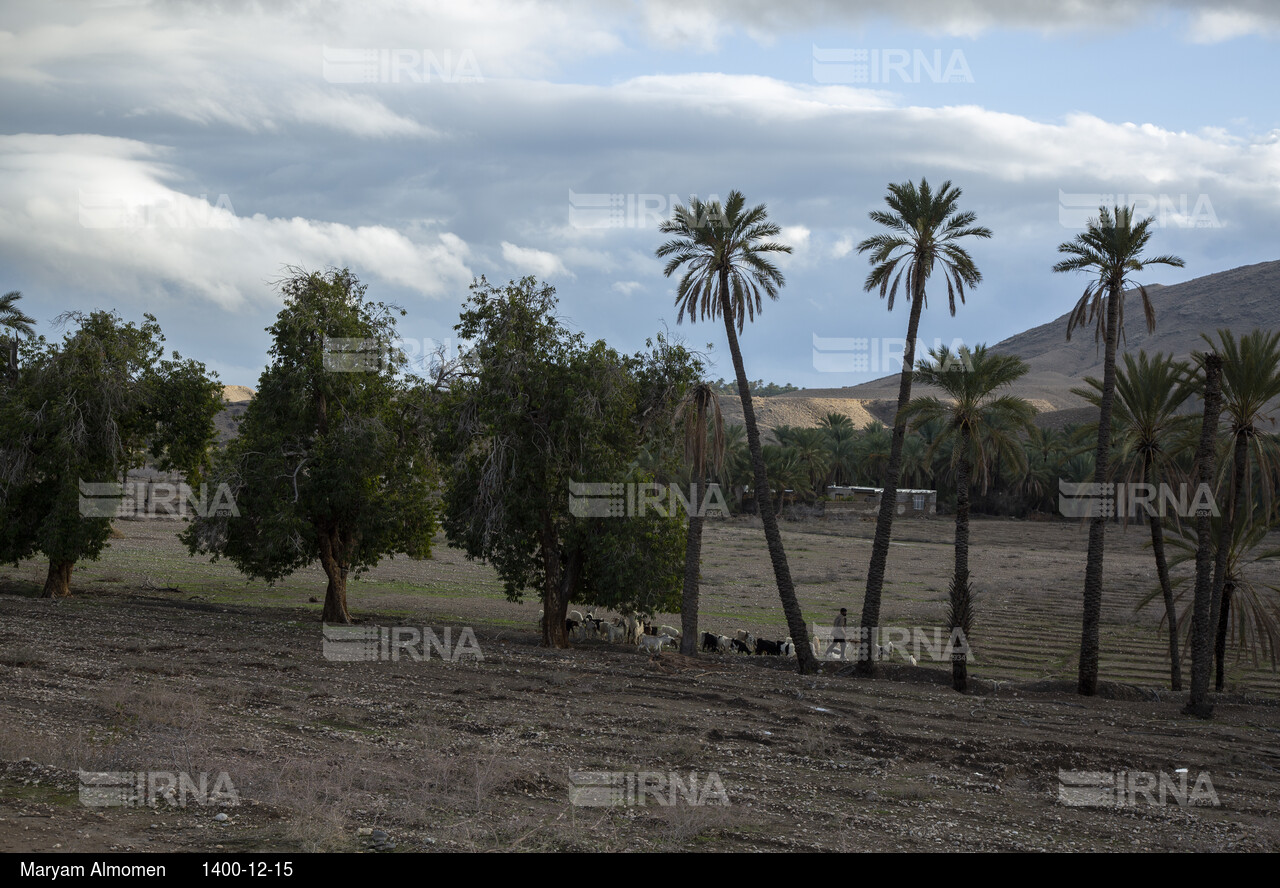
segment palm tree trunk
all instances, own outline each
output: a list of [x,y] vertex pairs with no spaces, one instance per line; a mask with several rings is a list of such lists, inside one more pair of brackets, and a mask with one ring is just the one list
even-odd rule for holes
[[1248,437],[1242,433],[1237,433],[1234,438],[1233,473],[1230,491],[1231,501],[1229,510],[1221,522],[1215,555],[1213,589],[1209,619],[1209,627],[1218,627],[1222,599],[1225,587],[1227,566],[1233,537],[1235,522],[1240,519],[1243,506],[1248,462]]
[[[1197,540],[1195,589],[1191,635],[1192,660],[1190,697],[1184,711],[1202,718],[1211,718],[1213,708],[1208,696],[1213,649],[1210,615],[1213,586],[1213,559],[1211,533],[1211,515],[1203,509],[1196,517]],[[1215,442],[1222,406],[1221,383],[1222,357],[1212,353],[1205,356],[1205,383],[1203,423],[1196,458],[1198,483],[1210,485],[1215,475]]]
[[809,643],[807,628],[795,592],[777,522],[770,500],[770,492],[748,380],[733,323],[733,313],[730,308],[727,269],[722,269],[720,283],[721,307],[742,403],[758,508],[764,528],[768,549],[789,631],[797,651],[798,669],[802,674],[812,672],[817,668]]
[[[968,456],[970,443],[970,433],[967,428],[962,431],[960,445],[961,453],[957,468],[957,503],[955,537],[955,570],[950,595],[951,617],[951,632],[958,628],[967,634],[971,626],[972,591],[969,580],[969,560],[970,464]],[[952,652],[953,689],[962,693],[967,692],[967,655],[962,652]]]
[[910,400],[916,341],[924,294],[923,277],[917,272],[915,291],[912,300],[907,337],[905,345],[897,408],[889,458],[882,483],[882,495],[877,521],[859,630],[863,634],[858,649],[857,671],[860,675],[869,676],[874,674],[876,663],[871,651],[877,634],[884,577],[890,545],[892,526],[897,504],[897,489],[907,425],[899,417]]
[[[1181,691],[1181,675],[1178,633],[1178,621],[1165,550],[1164,551],[1162,521],[1158,514],[1149,515],[1152,544],[1158,577],[1164,601],[1169,632],[1169,646],[1171,687],[1173,691]],[[1144,483],[1153,483],[1151,458],[1147,457],[1144,466]]]
[[[1083,605],[1083,620],[1078,675],[1078,694],[1089,696],[1096,695],[1099,663],[1104,544],[1107,518],[1097,514],[1090,521]],[[1107,317],[1104,371],[1095,459],[1094,484],[1108,484],[1109,454],[1112,412],[1116,379],[1116,357],[1118,338],[1120,287],[1118,283],[1110,286],[1107,298]]]
[[[690,656],[697,655],[699,643],[698,621],[700,552],[704,518],[695,511],[688,520],[685,567],[681,614],[682,632],[681,653]],[[697,494],[697,484],[693,490],[695,498]]]
[[1215,688],[1217,692],[1223,692],[1225,680],[1225,648],[1227,640],[1229,625],[1231,599],[1233,591],[1233,583],[1227,582],[1223,586],[1220,616],[1217,628],[1217,640],[1215,652],[1216,664],[1216,677]]

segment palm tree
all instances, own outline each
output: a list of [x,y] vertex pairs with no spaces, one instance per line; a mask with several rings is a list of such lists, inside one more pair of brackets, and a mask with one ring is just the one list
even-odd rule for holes
[[37,322],[17,307],[17,301],[23,298],[21,292],[15,290],[0,296],[0,328],[8,328],[10,332],[10,340],[8,344],[8,359],[7,364],[10,374],[16,372],[17,364],[17,339],[20,334],[29,337],[34,337],[34,328],[30,326]]
[[689,516],[681,616],[682,623],[681,654],[696,656],[698,649],[698,619],[700,554],[704,518],[701,509],[709,469],[718,475],[722,469],[725,451],[724,425],[718,398],[712,386],[704,382],[695,386],[679,404],[675,417],[676,422],[683,420],[685,429],[685,462],[690,468],[691,487],[690,499],[695,508]]
[[[1194,416],[1177,416],[1177,411],[1190,394],[1190,365],[1159,353],[1150,357],[1141,350],[1136,360],[1130,353],[1123,356],[1124,368],[1117,371],[1113,412],[1122,463],[1128,466],[1125,482],[1137,480],[1152,486],[1180,475],[1175,459],[1177,453],[1168,445],[1195,424]],[[1168,624],[1171,688],[1176,692],[1182,690],[1177,616],[1165,549],[1161,515],[1157,512],[1148,516],[1158,579],[1165,606],[1165,620]],[[1086,381],[1091,388],[1071,390],[1096,406],[1100,405],[1102,382],[1089,376]]]
[[[1146,259],[1141,256],[1152,235],[1150,217],[1135,223],[1133,207],[1115,207],[1113,211],[1101,206],[1098,218],[1089,220],[1086,231],[1057,249],[1069,257],[1053,265],[1054,273],[1081,271],[1094,275],[1068,318],[1067,340],[1076,327],[1091,321],[1095,322],[1095,340],[1105,341],[1104,371],[1099,404],[1099,419],[1095,454],[1094,483],[1107,483],[1116,369],[1116,354],[1124,320],[1123,303],[1126,288],[1133,285],[1130,276],[1156,263],[1182,268],[1184,261],[1169,254]],[[1091,518],[1084,592],[1083,622],[1077,692],[1092,697],[1097,691],[1103,557],[1106,517],[1098,516]],[[1155,328],[1155,313],[1144,285],[1137,285],[1149,332]]]
[[[1215,344],[1206,336],[1201,336],[1224,359],[1222,380],[1223,404],[1233,445],[1233,470],[1229,492],[1229,506],[1220,528],[1216,551],[1213,590],[1207,629],[1212,632],[1216,626],[1218,641],[1216,648],[1217,674],[1216,688],[1221,692],[1223,685],[1223,645],[1227,628],[1230,595],[1226,586],[1229,549],[1238,515],[1244,514],[1248,489],[1250,444],[1264,476],[1273,475],[1276,467],[1258,426],[1264,421],[1275,422],[1266,412],[1267,405],[1280,396],[1280,332],[1253,331],[1241,337],[1238,343],[1230,330],[1218,330],[1219,342]],[[1270,486],[1263,484],[1265,505],[1270,509]]]
[[[1269,512],[1256,504],[1233,523],[1227,552],[1222,609],[1225,616],[1217,628],[1217,648],[1224,650],[1229,640],[1235,639],[1241,654],[1248,653],[1256,664],[1260,655],[1270,660],[1273,668],[1280,662],[1280,586],[1273,582],[1263,582],[1259,576],[1276,577],[1276,561],[1280,559],[1280,547],[1260,551],[1272,526]],[[1170,565],[1175,568],[1194,561],[1199,542],[1197,529],[1188,523],[1169,539],[1169,546],[1174,552]],[[1215,548],[1221,543],[1221,531],[1227,520],[1227,515],[1210,518],[1210,545]],[[1186,600],[1190,577],[1184,574],[1173,581],[1178,601]],[[1181,618],[1182,631],[1187,634],[1194,601],[1184,603]],[[1139,603],[1139,608],[1149,603],[1162,591],[1158,587],[1151,590]],[[1223,660],[1220,653],[1218,664],[1218,690],[1222,689]]]
[[780,233],[780,226],[768,221],[764,204],[746,210],[744,196],[735,189],[722,207],[719,201],[706,203],[691,197],[688,208],[678,204],[659,230],[674,237],[656,249],[658,258],[669,258],[663,273],[668,277],[685,268],[677,289],[678,324],[687,313],[690,320],[723,318],[742,403],[753,472],[755,493],[784,614],[798,653],[798,667],[801,672],[811,672],[815,665],[809,646],[805,620],[797,599],[777,521],[769,500],[769,485],[750,389],[737,336],[762,308],[761,292],[776,300],[785,277],[770,260],[769,253],[791,253],[790,246],[771,240]]
[[[1202,509],[1197,512],[1195,526],[1196,546],[1194,555],[1195,573],[1190,644],[1192,651],[1191,685],[1189,699],[1184,712],[1206,719],[1211,717],[1213,706],[1208,696],[1209,666],[1212,659],[1212,649],[1210,613],[1213,588],[1214,556],[1212,549],[1212,528],[1210,510]],[[1203,400],[1203,415],[1194,464],[1198,483],[1209,486],[1214,478],[1215,444],[1222,408],[1222,381],[1223,358],[1216,353],[1192,354],[1203,370],[1202,396]]]
[[[972,350],[960,347],[960,365],[946,345],[929,351],[929,361],[922,361],[914,376],[916,382],[938,388],[951,399],[947,403],[934,396],[914,398],[899,417],[914,424],[941,420],[945,425],[929,449],[936,450],[946,440],[952,441],[952,461],[956,477],[955,569],[949,589],[948,617],[951,631],[960,630],[967,640],[973,628],[973,594],[969,574],[969,513],[970,485],[977,480],[985,490],[991,479],[993,466],[999,458],[1019,466],[1025,464],[1025,455],[1016,431],[1028,429],[1036,411],[1028,401],[1008,394],[996,395],[997,390],[1010,386],[1030,370],[1017,356],[993,354],[980,344]],[[964,693],[967,689],[967,664],[964,652],[952,653],[953,689]]]
[[749,487],[752,473],[751,456],[747,445],[745,430],[742,425],[731,423],[726,426],[724,431],[725,447],[724,461],[719,476],[720,484],[729,490],[734,503],[740,508],[744,492]]
[[[881,298],[887,298],[887,309],[892,311],[900,283],[905,282],[905,294],[911,303],[897,406],[899,416],[910,400],[919,321],[926,299],[925,284],[938,265],[947,283],[950,313],[955,315],[957,295],[963,304],[965,286],[974,287],[982,277],[970,254],[958,242],[965,237],[991,238],[991,230],[974,225],[975,213],[956,211],[961,192],[947,181],[935,193],[923,177],[919,187],[911,182],[890,185],[885,200],[891,211],[871,211],[870,218],[890,231],[867,238],[858,245],[859,253],[870,251],[869,260],[873,267],[863,286],[868,292],[878,288]],[[901,417],[896,419],[886,468],[860,624],[863,631],[873,634],[878,626],[884,577],[888,557],[906,427]],[[875,662],[867,645],[861,646],[858,667],[862,674],[872,674]]]
[[860,478],[865,481],[865,486],[873,486],[876,480],[882,477],[888,464],[893,441],[891,433],[878,421],[872,420],[863,427],[857,440],[856,447]]
[[796,430],[789,445],[794,449],[808,476],[808,488],[814,496],[825,495],[827,480],[831,472],[832,462],[827,442],[827,436],[821,428],[806,428]]
[[820,420],[819,427],[826,435],[828,456],[830,466],[829,483],[842,484],[852,484],[856,474],[856,448],[857,432],[851,419],[846,414],[830,413]]

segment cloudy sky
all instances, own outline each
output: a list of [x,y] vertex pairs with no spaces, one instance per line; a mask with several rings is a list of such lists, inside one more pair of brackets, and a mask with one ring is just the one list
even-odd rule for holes
[[930,300],[921,332],[926,341],[994,342],[1063,313],[1085,281],[1049,272],[1059,243],[1072,237],[1100,195],[1138,203],[1158,220],[1154,249],[1184,256],[1186,270],[1155,268],[1144,280],[1164,284],[1277,257],[1280,225],[1280,2],[1225,0],[1210,4],[1140,0],[867,0],[856,4],[697,0],[542,2],[66,2],[5,0],[0,18],[0,291],[20,289],[44,333],[65,309],[114,308],[129,320],[156,313],[173,347],[218,371],[225,383],[254,385],[264,365],[282,267],[351,266],[373,296],[408,309],[400,331],[417,348],[448,340],[473,277],[502,281],[532,273],[557,286],[563,314],[588,335],[630,352],[666,324],[699,348],[713,343],[711,376],[732,377],[722,325],[676,325],[672,283],[653,254],[672,201],[724,197],[734,188],[766,207],[795,253],[782,261],[788,284],[742,339],[749,376],[808,386],[847,385],[885,374],[874,363],[859,373],[860,339],[902,337],[907,315],[862,290],[868,263],[856,250],[890,181],[951,179],[994,238],[971,247],[985,280],[951,319],[943,291]]

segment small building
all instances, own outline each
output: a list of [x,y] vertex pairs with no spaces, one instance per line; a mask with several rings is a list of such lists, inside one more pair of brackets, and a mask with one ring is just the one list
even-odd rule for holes
[[[823,515],[833,517],[873,515],[878,512],[883,489],[878,487],[843,487],[832,485],[827,488]],[[937,511],[937,491],[921,489],[898,489],[896,515],[907,517],[934,517]]]

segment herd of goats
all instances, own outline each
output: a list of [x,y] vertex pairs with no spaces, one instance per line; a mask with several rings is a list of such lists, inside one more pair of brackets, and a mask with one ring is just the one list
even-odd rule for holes
[[[583,641],[592,638],[604,640],[614,644],[622,643],[638,646],[652,654],[659,654],[666,648],[677,649],[682,637],[682,630],[668,625],[656,625],[643,617],[629,616],[607,619],[573,610],[566,616],[566,630],[572,640]],[[700,647],[703,652],[726,654],[733,653],[791,657],[796,657],[796,647],[791,637],[779,640],[758,639],[746,630],[739,629],[733,637],[707,632],[701,632]],[[839,648],[838,655],[844,660],[846,653],[846,645],[837,641],[823,651],[816,631],[810,641],[811,650],[816,658],[823,659]],[[892,656],[894,649],[893,642],[878,647],[877,654],[880,659]],[[850,643],[847,651],[852,652],[854,646]],[[910,661],[915,665],[915,657],[909,657]]]

